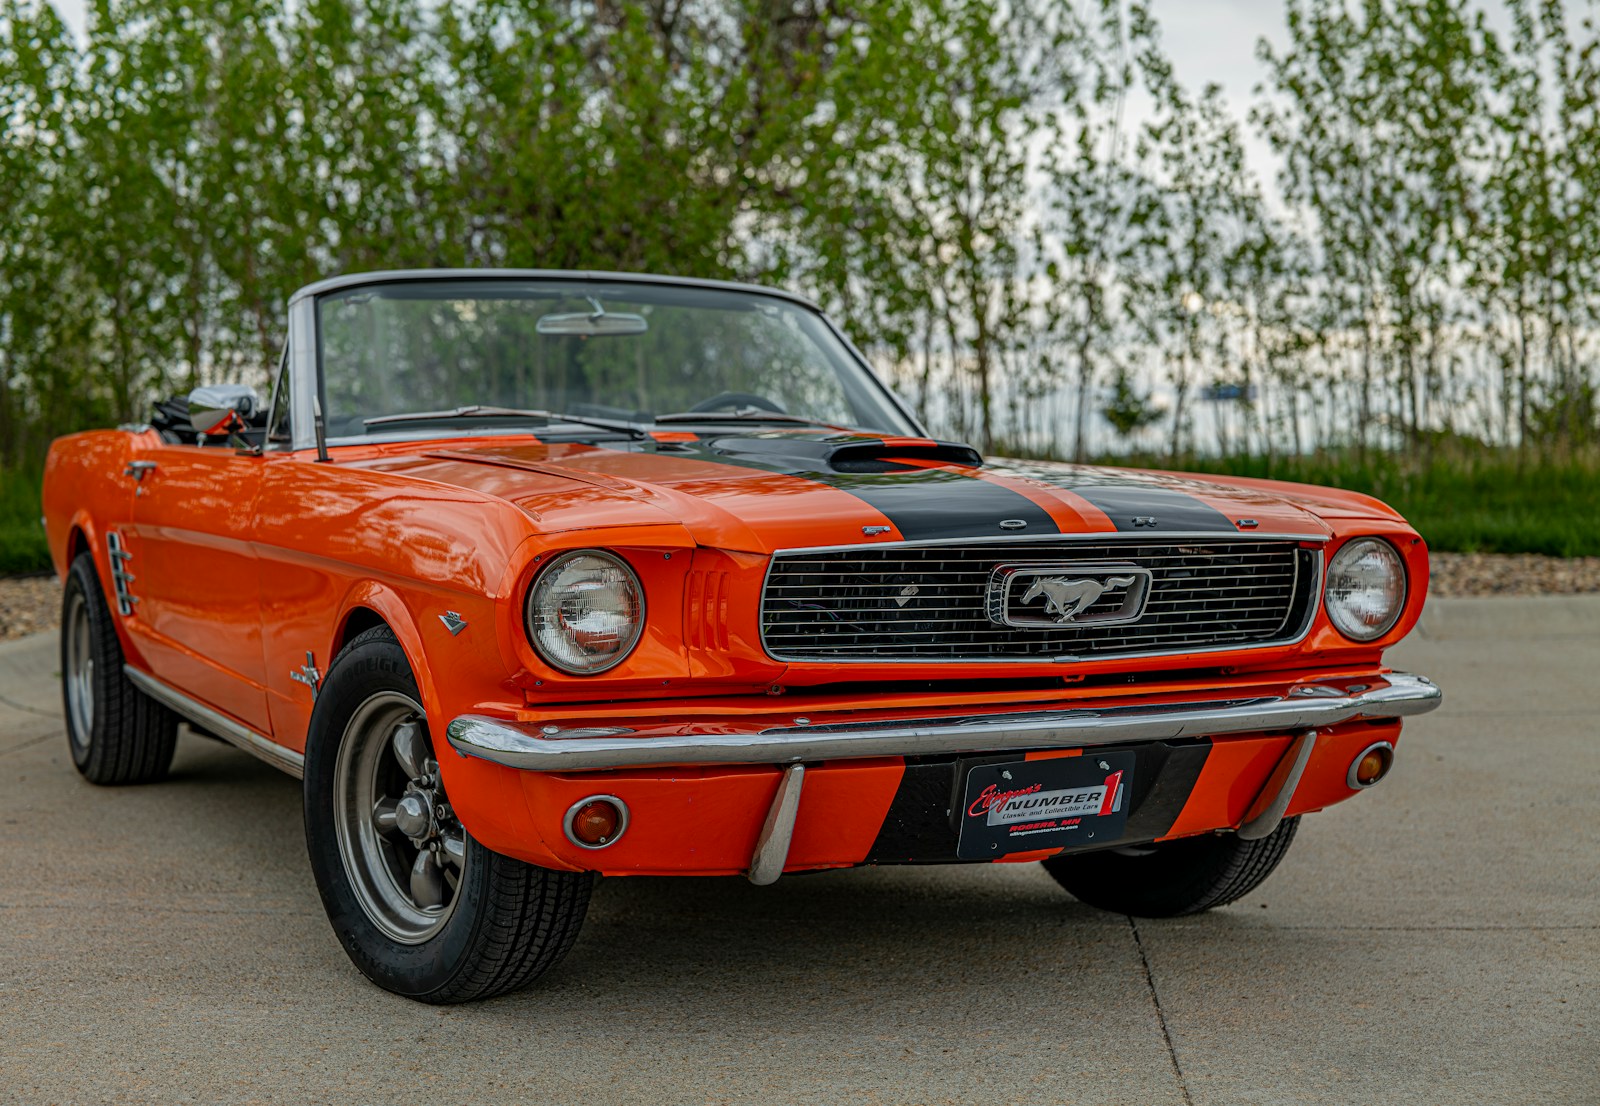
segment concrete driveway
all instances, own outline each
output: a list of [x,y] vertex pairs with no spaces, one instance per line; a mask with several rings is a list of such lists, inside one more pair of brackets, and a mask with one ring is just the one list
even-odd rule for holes
[[142,789],[96,789],[77,778],[61,730],[53,635],[0,645],[0,1101],[23,1103],[177,1102],[354,1103],[1106,1103],[1600,1103],[1600,598],[1441,600],[1392,661],[1442,683],[1447,706],[1409,727],[1393,776],[1367,796],[1307,819],[1283,868],[1251,899],[1193,920],[1135,923],[1076,905],[1035,866],[863,870],[787,879],[765,890],[738,880],[611,880],[602,885],[575,953],[534,990],[473,1007],[432,1009],[379,992],[350,967],[324,920],[303,852],[297,783],[227,747],[185,735],[171,781]]

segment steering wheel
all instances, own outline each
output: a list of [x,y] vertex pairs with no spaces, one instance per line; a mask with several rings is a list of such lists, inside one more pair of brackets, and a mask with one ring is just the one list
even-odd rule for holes
[[727,391],[701,401],[690,407],[689,411],[694,413],[715,411],[727,408],[753,407],[781,414],[785,414],[784,408],[772,400],[754,393]]

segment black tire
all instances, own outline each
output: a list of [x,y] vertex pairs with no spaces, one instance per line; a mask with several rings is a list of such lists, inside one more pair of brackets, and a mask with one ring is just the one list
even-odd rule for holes
[[[418,905],[413,885],[400,886],[410,861],[422,866],[425,847],[393,825],[370,830],[355,823],[363,807],[352,800],[361,779],[390,780],[389,789],[406,789],[401,796],[429,794],[434,811],[450,809],[440,786],[415,679],[391,630],[380,625],[357,636],[338,654],[320,688],[309,727],[304,776],[305,825],[310,861],[330,923],[354,965],[381,988],[427,1003],[448,1004],[488,998],[521,988],[562,960],[575,941],[587,912],[594,875],[546,869],[494,853],[476,842],[450,814],[428,818],[435,847],[449,834],[460,851],[447,871],[443,851],[434,851],[447,903]],[[395,731],[409,727],[420,733],[425,771],[415,778],[398,763],[391,765]],[[388,728],[367,724],[403,699],[415,707]]]
[[1089,905],[1116,913],[1149,918],[1172,917],[1198,913],[1236,901],[1259,886],[1274,871],[1295,838],[1299,817],[1285,819],[1271,835],[1247,842],[1232,834],[1196,836],[1158,844],[1054,857],[1041,862],[1047,871],[1074,897]]
[[64,588],[60,640],[63,707],[69,746],[75,768],[89,781],[101,785],[139,784],[158,780],[169,772],[177,740],[177,715],[136,688],[123,672],[124,657],[91,555],[83,552],[70,564]]

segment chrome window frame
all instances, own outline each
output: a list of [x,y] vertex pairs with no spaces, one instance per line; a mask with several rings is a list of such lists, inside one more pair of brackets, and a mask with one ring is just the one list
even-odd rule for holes
[[[292,407],[286,413],[290,440],[274,442],[271,436],[273,429],[273,419],[276,414],[279,393],[284,386],[286,374],[292,370],[289,359],[294,343],[286,341],[282,352],[277,370],[274,375],[267,408],[267,422],[262,443],[263,450],[289,450],[294,448],[293,436],[296,423]],[[293,388],[290,394],[292,402]]]

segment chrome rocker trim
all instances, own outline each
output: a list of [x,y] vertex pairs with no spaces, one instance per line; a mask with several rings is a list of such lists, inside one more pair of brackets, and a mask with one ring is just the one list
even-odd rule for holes
[[720,720],[713,725],[666,725],[655,731],[616,727],[566,730],[475,715],[459,716],[448,725],[448,741],[457,752],[516,769],[565,772],[698,764],[783,764],[881,756],[957,754],[1162,740],[1281,730],[1313,731],[1358,718],[1394,718],[1426,713],[1441,704],[1441,690],[1425,677],[1394,673],[1372,681],[1357,693],[1330,683],[1301,683],[1284,694],[1183,702],[999,713],[953,717],[807,725],[802,718],[793,726],[740,729],[738,720]]
[[167,684],[129,665],[124,665],[124,673],[141,691],[165,705],[195,725],[298,779],[304,778],[304,755],[273,742],[265,736],[198,702]]

